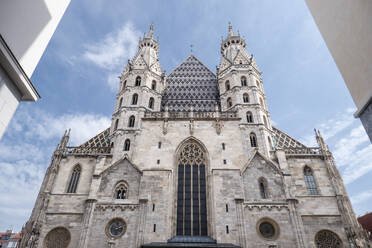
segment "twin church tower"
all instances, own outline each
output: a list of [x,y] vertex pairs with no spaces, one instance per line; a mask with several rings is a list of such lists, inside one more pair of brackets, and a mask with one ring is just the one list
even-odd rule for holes
[[30,218],[22,230],[22,241],[20,247],[37,248],[88,248],[118,247],[139,248],[168,247],[217,247],[221,248],[276,247],[311,248],[366,247],[365,234],[357,222],[341,177],[335,165],[332,155],[320,134],[316,130],[316,137],[319,147],[308,147],[271,125],[261,74],[253,56],[246,52],[246,41],[229,26],[228,34],[221,44],[221,62],[215,74],[191,54],[167,76],[163,71],[158,58],[159,44],[154,38],[154,32],[152,24],[150,30],[139,42],[137,55],[126,65],[120,77],[120,85],[110,127],[78,147],[68,147],[69,132],[66,132],[53,155]]

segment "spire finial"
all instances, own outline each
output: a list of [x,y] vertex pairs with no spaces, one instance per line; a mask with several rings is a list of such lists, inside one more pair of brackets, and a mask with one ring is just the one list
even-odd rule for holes
[[229,38],[230,36],[234,36],[233,30],[232,27],[231,22],[229,22],[228,33]]
[[191,44],[190,47],[190,54],[193,54],[193,44]]
[[154,29],[153,22],[150,26],[150,29],[148,34],[148,38],[153,38]]

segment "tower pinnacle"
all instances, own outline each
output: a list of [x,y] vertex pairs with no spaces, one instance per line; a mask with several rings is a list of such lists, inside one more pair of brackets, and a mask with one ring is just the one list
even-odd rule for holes
[[228,33],[228,37],[234,36],[234,33],[232,27],[231,22],[229,22]]
[[154,28],[152,23],[150,26],[149,34],[148,32],[148,38],[152,39],[153,37],[154,30],[152,29]]

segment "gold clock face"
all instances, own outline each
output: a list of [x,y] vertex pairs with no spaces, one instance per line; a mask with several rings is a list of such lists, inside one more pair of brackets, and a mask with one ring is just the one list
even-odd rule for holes
[[125,232],[126,230],[126,223],[121,219],[117,218],[110,221],[106,229],[107,234],[111,237],[114,238],[118,238],[122,236]]

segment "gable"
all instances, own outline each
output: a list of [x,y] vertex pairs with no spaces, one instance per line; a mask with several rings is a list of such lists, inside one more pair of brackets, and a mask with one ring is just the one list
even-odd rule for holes
[[252,169],[261,171],[266,173],[277,174],[281,174],[281,172],[278,165],[272,161],[268,158],[267,159],[264,155],[257,151],[256,150],[243,168],[242,167],[241,175],[244,175],[248,170]]

